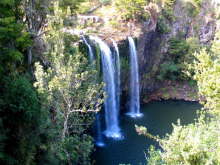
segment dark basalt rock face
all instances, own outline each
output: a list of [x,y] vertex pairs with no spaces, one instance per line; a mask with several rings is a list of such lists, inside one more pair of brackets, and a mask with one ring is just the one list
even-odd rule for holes
[[[155,70],[155,75],[157,70],[154,68],[158,69],[158,65],[160,64],[161,58],[161,50],[160,48],[163,44],[163,35],[156,31],[152,31],[148,33],[145,33],[142,37],[138,38],[135,39],[137,47],[139,64],[139,72],[141,96],[146,93],[154,91],[159,85],[159,83],[155,82],[155,78],[157,77],[151,77],[152,71],[153,70]],[[118,43],[119,48],[120,52],[120,56],[122,65],[121,73],[122,95],[126,97],[127,96],[129,95],[130,68],[129,67],[130,62],[129,55],[129,45],[127,41],[128,40],[125,40]],[[126,60],[127,65],[125,67],[124,64]]]
[[[158,80],[157,77],[160,65],[167,56],[167,51],[169,46],[168,42],[171,38],[176,37],[181,33],[183,38],[195,37],[195,36],[199,38],[201,44],[208,44],[214,37],[216,29],[216,19],[207,11],[207,7],[212,4],[204,4],[201,8],[201,12],[196,17],[192,18],[188,16],[186,10],[180,0],[174,5],[174,15],[175,19],[172,21],[167,21],[166,24],[169,28],[169,32],[163,33],[157,28],[149,31],[149,26],[145,23],[142,28],[142,32],[136,39],[136,43],[138,54],[139,65],[140,83],[141,101],[146,96],[151,94],[159,88],[160,88],[163,83]],[[118,43],[120,51],[120,57],[127,60],[128,66],[122,69],[121,80],[122,78],[122,96],[129,96],[129,79],[130,75],[129,60],[129,46],[127,40],[123,40]],[[200,21],[194,21],[198,19]],[[197,25],[198,29],[195,28]]]
[[140,88],[141,94],[150,92],[156,89],[157,87],[157,83],[155,83],[156,79],[155,75],[159,67],[159,65],[162,59],[163,59],[161,50],[162,52],[161,46],[163,46],[164,35],[159,33],[157,30],[156,31],[152,31],[145,34],[138,39],[137,50],[138,50],[139,62],[139,63],[140,85],[141,89]]

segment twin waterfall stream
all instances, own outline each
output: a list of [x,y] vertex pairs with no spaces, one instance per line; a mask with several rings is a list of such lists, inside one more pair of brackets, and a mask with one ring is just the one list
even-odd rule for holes
[[[117,140],[124,139],[119,124],[120,101],[121,89],[121,82],[120,75],[121,77],[120,64],[120,56],[118,47],[117,43],[112,39],[113,49],[112,51],[109,46],[102,40],[98,37],[90,36],[89,41],[97,45],[100,50],[101,61],[102,69],[103,80],[105,84],[104,90],[107,96],[104,102],[104,107],[105,113],[104,111],[105,121],[105,129],[103,132],[101,122],[101,116],[99,112],[96,116],[96,144],[98,147],[102,147],[105,145],[104,141],[103,134],[108,138],[119,139]],[[142,115],[140,112],[139,80],[138,65],[138,61],[135,43],[132,37],[128,37],[130,54],[130,88],[129,107],[129,111],[125,114],[133,118],[141,117]],[[88,48],[89,59],[92,64],[96,60],[91,46],[84,36],[82,36],[83,41]]]
[[130,78],[130,110],[128,114],[130,116],[136,118],[136,117],[140,117],[143,115],[140,112],[140,98],[139,85],[139,81],[138,64],[137,53],[134,41],[130,36],[128,39],[129,40],[130,58]]

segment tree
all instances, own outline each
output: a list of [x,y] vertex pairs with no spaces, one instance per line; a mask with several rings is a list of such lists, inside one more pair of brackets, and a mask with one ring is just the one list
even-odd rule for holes
[[0,50],[1,54],[0,59],[0,78],[1,80],[3,75],[7,75],[16,72],[21,72],[25,70],[25,66],[20,64],[24,64],[24,58],[24,54],[27,47],[31,45],[31,42],[28,33],[24,31],[24,25],[25,24],[21,23],[22,18],[22,14],[23,14],[21,10],[22,0],[16,0],[12,1],[0,1]]
[[147,5],[147,1],[145,0],[116,0],[115,3],[115,5],[117,9],[121,14],[120,14],[123,20],[124,18],[124,20],[135,19],[144,18],[145,16],[145,11],[144,7]]
[[218,145],[220,136],[219,131],[217,131],[220,127],[220,123],[219,119],[215,118],[208,120],[204,118],[204,115],[201,115],[199,119],[196,123],[187,125],[188,126],[182,126],[179,122],[177,125],[173,125],[173,130],[171,134],[166,136],[162,139],[158,139],[159,144],[163,151],[156,150],[152,146],[149,151],[148,164],[155,165],[174,165],[179,164],[190,165],[213,164],[219,164],[220,162],[219,156],[220,152],[220,146]]
[[[93,146],[91,137],[86,132],[93,122],[93,116],[94,112],[98,112],[100,110],[100,106],[103,101],[102,96],[103,98],[102,86],[95,81],[97,76],[95,71],[88,63],[87,59],[80,52],[75,44],[73,37],[63,32],[63,20],[64,12],[59,7],[59,3],[54,3],[54,15],[49,16],[48,21],[48,32],[45,36],[48,46],[48,51],[46,55],[50,65],[45,72],[40,62],[35,64],[36,72],[35,70],[36,81],[35,85],[38,89],[38,92],[45,98],[44,107],[50,109],[52,114],[52,119],[56,126],[57,134],[53,145],[56,149],[56,155],[60,161],[66,164],[76,164],[80,162],[82,164],[89,164],[89,155]],[[72,41],[69,43],[65,42],[67,41]]]
[[24,74],[26,71],[26,50],[32,44],[29,33],[25,31],[25,24],[22,22],[23,18],[23,0],[5,0],[0,2],[0,94],[0,133],[1,131],[0,140],[0,164],[4,164],[8,165],[15,164],[33,164],[38,146],[41,144],[41,135],[44,130],[42,120],[46,121],[46,114],[42,111],[38,96],[29,79]]
[[35,160],[36,151],[38,147],[41,143],[41,139],[40,137],[44,130],[44,126],[47,120],[47,114],[41,107],[38,96],[32,85],[26,77],[22,76],[11,77],[4,79],[4,85],[1,91],[4,94],[0,96],[0,113],[1,119],[0,128],[1,132],[0,141],[0,149],[1,147],[0,156],[0,164],[11,165],[28,164],[32,164]]
[[219,54],[220,38],[220,33],[219,31],[216,35],[215,39],[212,44],[210,51],[208,51],[205,49],[201,50],[200,52],[195,54],[195,56],[197,60],[194,65],[195,71],[195,77],[194,77],[197,82],[199,91],[202,95],[206,97],[205,107],[215,113],[220,114],[220,85],[219,87],[220,81],[220,58]]
[[[27,31],[31,37],[31,38],[34,44],[38,40],[42,37],[43,33],[45,33],[44,28],[46,24],[46,15],[49,14],[49,7],[51,3],[52,0],[23,0],[24,2],[24,11],[25,19],[24,23],[26,24]],[[28,48],[27,53],[28,51],[28,60],[29,70],[31,67],[33,55],[32,53],[33,45],[30,45]]]
[[80,4],[83,2],[88,1],[86,0],[59,0],[59,4],[61,5],[59,5],[64,11],[69,7],[72,13],[72,14],[76,14],[78,9],[80,8]]

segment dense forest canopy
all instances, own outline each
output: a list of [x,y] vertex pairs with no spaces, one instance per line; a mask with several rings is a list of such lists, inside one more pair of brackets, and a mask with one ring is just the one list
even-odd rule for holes
[[[107,96],[103,89],[105,85],[101,78],[101,70],[99,61],[92,63],[88,60],[87,49],[81,39],[81,35],[99,35],[104,38],[113,38],[120,42],[130,35],[138,38],[136,34],[142,34],[152,32],[166,39],[166,53],[156,53],[162,60],[153,65],[150,72],[142,77],[148,78],[153,77],[160,82],[167,81],[186,82],[196,89],[204,107],[195,123],[184,126],[179,123],[173,126],[173,132],[162,139],[156,135],[151,135],[145,127],[136,126],[137,133],[151,138],[158,142],[162,150],[158,150],[153,147],[149,148],[149,156],[146,161],[151,165],[176,165],[180,164],[189,165],[220,165],[220,56],[220,34],[219,23],[220,13],[218,0],[93,0],[0,0],[0,164],[11,165],[61,165],[81,165],[94,164],[91,155],[94,150],[94,140],[91,134],[91,129],[97,112],[101,110],[104,101]],[[184,21],[192,25],[187,30],[187,35],[181,31],[175,32],[171,30],[176,28],[179,18],[175,15],[178,10],[178,4],[182,7]],[[128,67],[128,60],[124,55],[121,59],[122,73],[126,74]],[[207,30],[204,26],[203,18],[206,18],[209,29]]]

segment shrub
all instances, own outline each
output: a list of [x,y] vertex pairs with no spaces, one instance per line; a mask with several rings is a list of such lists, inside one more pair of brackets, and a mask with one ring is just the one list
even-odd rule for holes
[[147,5],[147,1],[145,0],[116,0],[115,3],[115,5],[122,18],[122,19],[126,20],[133,19],[138,19],[145,18],[147,13],[144,11],[144,7]]
[[120,58],[121,66],[122,71],[126,71],[125,72],[129,70],[129,61],[126,57],[122,57]]
[[165,5],[166,5],[171,8],[173,7],[176,1],[177,0],[164,0]]
[[164,0],[164,6],[162,10],[162,14],[167,20],[172,21],[175,19],[173,13],[173,8],[176,1],[177,0]]
[[161,15],[158,20],[157,25],[157,31],[163,34],[165,33],[169,33],[170,32],[170,28],[169,27],[165,21],[165,18]]
[[193,0],[186,2],[185,6],[187,11],[188,11],[188,16],[193,17],[197,16],[199,14],[201,6],[201,1],[199,0]]
[[23,76],[15,77],[11,77],[4,80],[4,86],[2,95],[0,97],[0,111],[2,124],[3,128],[8,128],[4,131],[6,136],[0,141],[2,148],[1,147],[2,153],[0,151],[0,164],[10,164],[10,162],[14,162],[14,164],[33,164],[36,153],[36,150],[41,141],[40,136],[44,130],[44,126],[47,122],[46,118],[47,114],[42,110],[37,94],[29,80]]
[[170,46],[169,47],[168,54],[173,58],[176,63],[180,57],[186,55],[184,54],[188,53],[189,47],[190,47],[185,40],[176,38],[172,38],[171,40],[170,38],[169,44]]
[[200,49],[200,45],[198,39],[196,38],[188,38],[187,40],[176,38],[172,38],[169,42],[169,46],[167,54],[167,59],[161,64],[160,69],[160,74],[156,77],[160,80],[168,79],[171,80],[191,80],[194,73],[193,68],[192,70],[192,65],[195,58],[193,55],[194,52]]
[[186,126],[182,126],[179,122],[177,125],[173,125],[173,130],[172,134],[168,135],[164,138],[159,140],[160,145],[163,149],[163,153],[159,150],[155,150],[155,148],[151,148],[149,151],[150,156],[147,160],[149,165],[160,165],[158,164],[167,165],[175,165],[179,164],[190,165],[215,164],[220,164],[220,157],[219,159],[220,152],[220,148],[219,141],[220,135],[218,131],[216,131],[220,129],[220,124],[219,120],[211,119],[211,121],[207,121],[202,117],[194,124],[190,124]]
[[160,70],[160,74],[156,77],[160,80],[168,79],[171,80],[177,80],[179,76],[180,72],[180,66],[179,66],[172,61],[168,62],[170,61],[166,62],[162,64],[161,63]]

